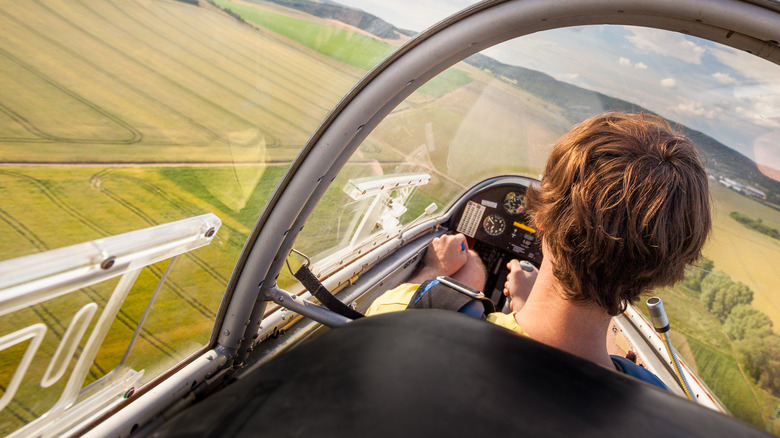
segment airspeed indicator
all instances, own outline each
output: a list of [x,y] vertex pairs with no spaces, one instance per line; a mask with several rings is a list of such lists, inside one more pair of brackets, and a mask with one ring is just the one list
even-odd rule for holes
[[489,216],[485,219],[483,223],[483,227],[486,233],[491,236],[499,236],[505,231],[506,227],[506,223],[504,219],[500,216],[495,214]]

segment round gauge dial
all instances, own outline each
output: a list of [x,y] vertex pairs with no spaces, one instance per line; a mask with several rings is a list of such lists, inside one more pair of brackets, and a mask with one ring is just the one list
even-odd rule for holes
[[523,194],[516,192],[510,192],[506,194],[503,202],[503,206],[506,211],[510,214],[515,215],[525,212],[525,205],[524,198]]
[[501,234],[505,231],[506,227],[506,222],[501,216],[497,215],[491,215],[485,218],[483,223],[483,227],[486,233],[491,236],[497,236]]

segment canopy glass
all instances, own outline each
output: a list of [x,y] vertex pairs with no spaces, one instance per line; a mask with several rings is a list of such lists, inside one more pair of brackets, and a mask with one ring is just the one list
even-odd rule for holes
[[[682,285],[654,292],[665,300],[677,346],[684,358],[734,415],[762,427],[780,401],[780,338],[772,328],[780,325],[780,272],[776,268],[780,253],[780,66],[723,45],[672,32],[638,27],[599,25],[545,31],[503,43],[460,62],[429,82],[393,110],[362,144],[327,193],[296,242],[296,247],[314,256],[324,274],[337,263],[360,257],[360,243],[395,237],[435,202],[438,214],[479,181],[498,175],[520,175],[540,180],[551,145],[577,122],[606,111],[651,112],[663,117],[694,141],[706,159],[715,225],[700,265],[691,269]],[[376,180],[421,173],[431,177],[404,200],[406,208],[393,232],[381,223],[381,216],[372,217],[374,236],[354,240],[360,221],[372,214],[369,200],[356,201],[349,196],[350,180]]]

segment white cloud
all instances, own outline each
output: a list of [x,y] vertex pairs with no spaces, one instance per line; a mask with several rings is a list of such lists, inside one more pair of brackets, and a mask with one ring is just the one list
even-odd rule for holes
[[740,104],[734,108],[734,117],[745,121],[756,126],[780,129],[780,84],[777,65],[752,55],[724,46],[711,46],[707,52],[724,65],[735,71],[731,73],[725,73],[717,72],[712,74],[713,78],[724,84],[734,84],[733,97],[737,99]]
[[[677,33],[648,30],[625,27],[598,26],[578,28],[578,33],[568,29],[537,33],[490,48],[486,54],[507,63],[542,71],[560,80],[630,101],[713,136],[733,148],[745,145],[740,151],[751,156],[750,145],[755,136],[772,129],[780,122],[780,101],[773,97],[760,100],[760,96],[780,96],[780,74],[777,66],[764,60],[754,61],[752,55],[704,41],[695,40]],[[599,103],[592,102],[591,107],[597,110]],[[616,70],[620,72],[620,80],[615,80]],[[729,77],[736,82],[726,85]],[[633,36],[633,42],[622,39]],[[685,55],[680,54],[682,49],[688,50]],[[738,106],[743,108],[738,112],[734,109]]]
[[776,129],[780,129],[780,95],[762,95],[740,98],[743,104],[735,108],[735,113],[742,118],[751,122],[757,125]]
[[[630,67],[632,66],[632,62],[629,58],[624,57],[620,57],[618,60],[618,64],[621,66]],[[638,63],[634,64],[633,65],[634,68],[642,70],[647,70],[648,66],[642,62],[636,62]]]
[[723,84],[729,84],[736,83],[736,79],[731,76],[731,75],[727,73],[717,72],[716,72],[712,74],[713,79],[714,78],[719,82]]
[[[740,80],[734,91],[734,95],[742,104],[734,109],[737,116],[753,124],[774,129],[780,129],[780,85],[777,66],[763,59],[726,47],[719,46],[709,50],[712,55],[723,64],[735,70],[748,81]],[[733,78],[728,74],[736,83],[738,78]],[[721,79],[712,74],[717,79]]]
[[769,61],[760,58],[725,46],[714,46],[708,49],[708,53],[715,57],[718,61],[734,70],[744,77],[763,82],[777,82],[777,66]]
[[644,28],[626,27],[633,34],[626,38],[631,42],[639,49],[667,56],[673,57],[688,63],[701,64],[702,58],[706,51],[704,47],[676,33],[654,29]]
[[[780,129],[780,84],[777,66],[763,59],[726,47],[719,46],[711,48],[710,53],[720,62],[736,71],[736,77],[727,76],[735,81],[734,97],[739,99],[740,104],[735,110],[736,116],[750,123],[760,126],[776,129]],[[724,78],[717,77],[713,73],[713,77],[719,80]]]
[[706,106],[700,102],[687,99],[685,101],[677,105],[672,108],[676,113],[683,114],[688,116],[703,117],[710,119],[713,119],[721,115],[722,111],[720,108],[711,106]]

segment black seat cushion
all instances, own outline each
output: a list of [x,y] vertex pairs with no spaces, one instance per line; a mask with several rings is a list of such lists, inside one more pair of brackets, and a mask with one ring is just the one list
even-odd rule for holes
[[172,419],[158,430],[156,436],[338,436],[342,437],[537,436],[652,436],[656,437],[675,436],[729,437],[765,436],[764,432],[654,387],[490,324],[464,315],[438,310],[414,310],[364,318],[330,331],[265,364],[249,376],[234,383]]

